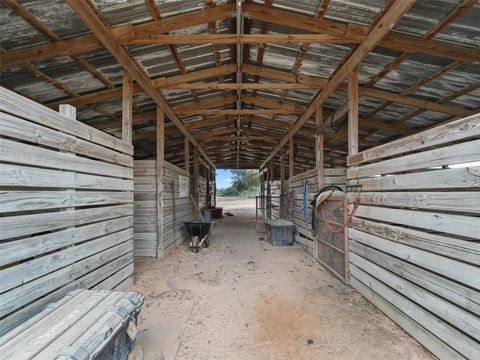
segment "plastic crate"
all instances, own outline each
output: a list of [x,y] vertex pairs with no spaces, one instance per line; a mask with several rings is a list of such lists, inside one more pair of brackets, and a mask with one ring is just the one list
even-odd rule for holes
[[289,246],[294,244],[295,225],[291,221],[280,219],[275,220],[268,220],[265,224],[267,241],[269,241],[272,245],[277,246]]

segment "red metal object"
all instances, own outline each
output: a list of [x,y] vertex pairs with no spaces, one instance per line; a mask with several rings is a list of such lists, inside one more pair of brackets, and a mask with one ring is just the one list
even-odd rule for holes
[[223,216],[223,208],[221,207],[216,207],[211,209],[212,218],[215,219],[224,217]]

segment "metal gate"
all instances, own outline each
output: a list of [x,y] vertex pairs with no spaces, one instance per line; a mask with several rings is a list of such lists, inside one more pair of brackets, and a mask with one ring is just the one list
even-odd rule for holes
[[317,231],[315,239],[315,259],[324,266],[335,276],[348,285],[348,241],[346,233],[347,214],[348,214],[347,208],[346,195],[347,194],[337,191],[331,195],[316,208],[316,227]]

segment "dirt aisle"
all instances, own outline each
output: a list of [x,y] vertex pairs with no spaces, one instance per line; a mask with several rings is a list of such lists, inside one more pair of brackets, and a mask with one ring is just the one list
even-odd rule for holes
[[255,232],[254,203],[242,201],[236,205],[224,203],[225,209],[235,215],[218,221],[212,235],[210,249],[194,255],[185,244],[172,251],[162,262],[144,258],[136,262],[135,289],[146,294],[146,302],[140,316],[140,330],[139,341],[144,346],[145,360],[167,359],[259,359],[263,360],[300,359],[427,359],[434,358],[404,332],[351,288],[345,286],[330,275],[299,246],[280,248],[260,240]]

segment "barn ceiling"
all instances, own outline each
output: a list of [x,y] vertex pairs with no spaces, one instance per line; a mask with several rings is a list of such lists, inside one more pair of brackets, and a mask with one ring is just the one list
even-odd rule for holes
[[[361,40],[392,2],[387,0],[244,1],[240,11],[232,1],[193,0],[92,0],[92,4],[98,16],[113,32],[117,40],[146,75],[218,168],[258,168],[320,91],[355,50]],[[418,0],[402,17],[388,34],[358,65],[359,88],[360,150],[396,139],[446,121],[478,112],[480,106],[480,5],[477,1],[445,0]],[[121,134],[123,68],[115,57],[101,45],[68,3],[62,0],[1,0],[0,5],[1,85],[57,110],[60,103],[69,103],[77,107],[77,119],[120,138]],[[134,132],[135,158],[143,159],[155,157],[155,102],[138,87],[134,95]],[[324,118],[336,113],[339,117],[334,130],[325,134],[325,154],[328,165],[344,164],[346,155],[345,86],[339,86],[323,103]],[[301,170],[315,167],[314,146],[315,122],[312,116],[294,136],[296,166]],[[166,160],[183,166],[184,136],[167,117],[166,122]],[[286,33],[299,40],[279,41]],[[176,40],[158,35],[179,35]],[[213,40],[215,33],[224,36]],[[248,40],[247,35],[257,36]]]

